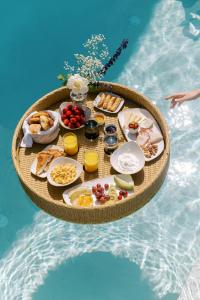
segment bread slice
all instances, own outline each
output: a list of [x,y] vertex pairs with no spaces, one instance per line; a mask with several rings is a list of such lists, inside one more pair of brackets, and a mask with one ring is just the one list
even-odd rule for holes
[[47,116],[41,115],[40,118],[40,123],[43,130],[45,131],[49,129],[51,127],[49,123],[49,118]]
[[121,102],[121,98],[115,98],[115,101],[112,106],[111,109],[112,112],[116,111]]
[[43,116],[50,117],[49,113],[45,111],[41,111],[39,112],[38,112],[32,115],[32,117],[38,117]]
[[52,155],[47,151],[41,151],[43,152],[39,152],[37,156],[36,175],[37,173],[38,175],[42,173],[45,169],[45,168],[50,161],[52,160],[53,156],[54,155]]
[[31,124],[29,127],[30,132],[33,134],[38,134],[39,133],[41,129],[41,125],[39,124]]

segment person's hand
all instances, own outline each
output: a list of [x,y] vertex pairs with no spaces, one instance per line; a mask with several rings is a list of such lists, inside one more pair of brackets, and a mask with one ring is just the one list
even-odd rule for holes
[[184,102],[187,101],[195,99],[199,97],[200,95],[200,90],[194,90],[192,91],[185,92],[179,93],[173,94],[173,95],[165,97],[166,100],[171,100],[171,103],[170,108],[174,108],[177,104],[180,105]]

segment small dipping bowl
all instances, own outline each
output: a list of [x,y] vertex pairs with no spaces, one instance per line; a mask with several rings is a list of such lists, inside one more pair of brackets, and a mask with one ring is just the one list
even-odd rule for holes
[[104,124],[105,124],[105,117],[103,113],[94,113],[94,116],[93,117],[98,124],[100,126]]
[[104,131],[106,135],[111,136],[118,134],[117,133],[117,128],[115,124],[109,123],[111,124],[106,124],[104,127]]
[[106,135],[104,138],[104,150],[106,154],[110,155],[117,149],[118,145],[118,139],[116,135]]

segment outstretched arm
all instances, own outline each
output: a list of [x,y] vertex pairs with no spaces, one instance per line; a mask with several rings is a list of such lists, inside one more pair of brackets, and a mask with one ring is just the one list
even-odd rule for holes
[[179,105],[186,101],[192,100],[197,98],[200,97],[200,89],[197,90],[189,91],[187,92],[177,93],[170,96],[165,97],[166,100],[171,100],[171,103],[170,108],[174,108],[178,103]]

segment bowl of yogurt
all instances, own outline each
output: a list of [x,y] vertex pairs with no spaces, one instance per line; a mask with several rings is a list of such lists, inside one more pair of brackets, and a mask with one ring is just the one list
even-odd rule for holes
[[131,141],[124,144],[120,147],[114,151],[110,158],[110,161],[113,168],[118,172],[122,174],[133,174],[137,173],[144,168],[145,162],[145,158],[143,152],[136,142],[132,141]]

